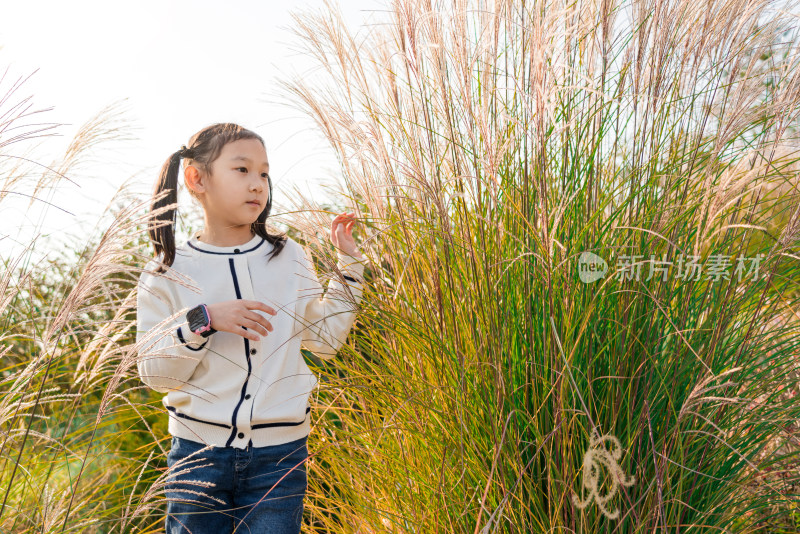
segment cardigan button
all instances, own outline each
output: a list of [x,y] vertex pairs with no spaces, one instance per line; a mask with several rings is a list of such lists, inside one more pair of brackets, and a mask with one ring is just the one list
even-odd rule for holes
[[237,249],[234,249],[235,254],[236,253],[240,253],[240,249],[239,248],[235,248]]
[[242,438],[244,437],[244,433],[240,432],[238,435],[238,438]]
[[251,348],[250,353],[251,355],[255,355],[257,351],[255,348]]
[[251,397],[251,395],[250,394],[246,394],[245,397],[245,399],[250,399]]

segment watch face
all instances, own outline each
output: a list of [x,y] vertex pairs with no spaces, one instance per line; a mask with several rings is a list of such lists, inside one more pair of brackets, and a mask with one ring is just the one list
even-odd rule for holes
[[199,329],[208,324],[208,318],[202,306],[198,306],[190,310],[187,315],[189,326],[192,331],[195,331]]

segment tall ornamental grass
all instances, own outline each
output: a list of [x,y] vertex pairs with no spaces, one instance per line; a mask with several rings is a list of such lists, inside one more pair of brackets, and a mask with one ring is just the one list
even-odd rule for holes
[[351,343],[323,373],[310,474],[310,520],[318,532],[796,532],[800,527],[798,500],[798,365],[800,361],[800,181],[796,146],[800,95],[800,51],[795,4],[768,1],[492,2],[397,0],[359,31],[348,28],[335,6],[295,16],[295,31],[318,68],[283,84],[287,95],[315,121],[338,156],[345,191],[365,224],[360,245],[372,261],[369,286]]

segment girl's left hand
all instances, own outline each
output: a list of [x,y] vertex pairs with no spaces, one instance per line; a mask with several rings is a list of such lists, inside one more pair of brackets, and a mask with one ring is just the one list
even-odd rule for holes
[[356,221],[355,212],[343,212],[334,218],[331,225],[331,240],[335,247],[344,254],[357,258],[363,258],[357,247],[352,235],[352,230]]

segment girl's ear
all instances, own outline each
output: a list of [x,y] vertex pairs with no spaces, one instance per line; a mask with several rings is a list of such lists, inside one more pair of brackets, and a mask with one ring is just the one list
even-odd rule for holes
[[200,172],[198,168],[193,165],[189,165],[185,167],[184,173],[185,183],[188,189],[189,189],[195,193],[205,192],[205,176]]

